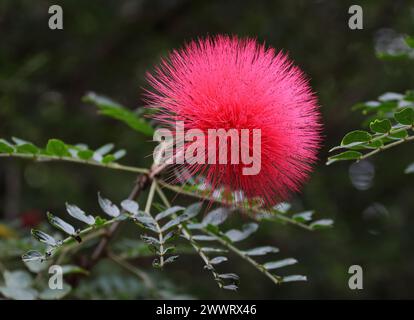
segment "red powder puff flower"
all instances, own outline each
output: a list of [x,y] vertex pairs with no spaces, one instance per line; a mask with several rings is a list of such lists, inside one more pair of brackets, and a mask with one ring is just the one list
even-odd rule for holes
[[[307,178],[319,147],[321,127],[317,101],[302,71],[292,63],[286,55],[260,44],[255,40],[224,36],[217,36],[191,42],[178,51],[173,51],[167,59],[163,60],[153,75],[147,73],[147,78],[153,90],[148,92],[146,97],[149,104],[156,107],[161,111],[154,117],[166,127],[175,127],[178,120],[184,122],[186,132],[191,129],[197,129],[209,136],[208,129],[234,129],[238,131],[249,129],[251,139],[253,129],[261,129],[260,149],[260,171],[253,175],[243,175],[244,163],[184,163],[183,165],[192,176],[203,176],[207,184],[212,186],[213,190],[223,187],[231,192],[240,191],[249,199],[260,197],[268,206],[287,198],[291,192],[296,192]],[[252,144],[246,150],[240,150],[252,154]],[[182,150],[186,149],[192,142],[186,141]],[[206,153],[209,151],[207,145],[203,145]],[[181,150],[175,150],[174,154],[178,154]]]

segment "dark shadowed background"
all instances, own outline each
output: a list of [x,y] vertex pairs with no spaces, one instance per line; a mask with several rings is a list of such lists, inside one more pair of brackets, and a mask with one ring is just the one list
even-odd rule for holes
[[[168,279],[178,291],[199,298],[310,298],[414,298],[414,186],[412,177],[403,173],[405,167],[414,159],[413,146],[408,144],[378,155],[357,166],[347,163],[324,166],[329,148],[337,144],[346,132],[358,128],[365,117],[350,108],[357,102],[371,100],[388,91],[401,92],[414,87],[414,60],[381,60],[376,57],[376,46],[382,34],[408,34],[414,31],[414,3],[409,1],[300,1],[206,1],[160,0],[84,1],[2,0],[0,4],[0,138],[19,137],[43,146],[51,136],[72,143],[84,142],[94,148],[111,141],[128,152],[125,163],[140,166],[148,166],[153,145],[143,136],[130,130],[121,123],[98,115],[95,108],[81,102],[82,95],[90,91],[106,95],[133,109],[141,107],[146,73],[171,50],[196,37],[221,33],[255,37],[271,46],[286,51],[309,76],[320,101],[324,124],[324,146],[312,177],[302,192],[292,199],[296,207],[303,210],[313,209],[319,217],[335,219],[335,228],[315,233],[289,226],[265,223],[249,241],[253,245],[273,244],[301,262],[293,269],[308,276],[309,281],[283,285],[277,288],[258,272],[234,257],[228,267],[241,275],[240,289],[237,293],[220,291],[208,272],[203,269],[199,257],[192,255],[185,256],[162,272],[154,271],[155,279]],[[129,195],[134,175],[64,163],[44,164],[0,158],[0,223],[12,224],[23,219],[43,219],[46,209],[61,213],[67,200],[93,212],[97,210],[96,195],[98,190],[117,202]],[[48,7],[53,4],[61,4],[64,14],[64,30],[49,30],[48,25]],[[355,263],[364,268],[364,290],[348,289],[348,267]],[[360,4],[364,11],[364,30],[348,29],[348,9],[351,4]],[[142,267],[151,269],[151,260],[142,260]],[[140,237],[137,232],[125,230],[132,236]],[[28,233],[28,229],[21,228],[20,232]],[[18,264],[18,260],[4,263]]]

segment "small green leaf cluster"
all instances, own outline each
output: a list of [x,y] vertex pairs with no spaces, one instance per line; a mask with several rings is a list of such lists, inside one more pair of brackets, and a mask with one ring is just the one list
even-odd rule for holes
[[357,130],[350,132],[344,136],[339,146],[332,148],[330,152],[341,150],[345,150],[328,158],[327,165],[340,161],[351,160],[359,160],[367,158],[383,150],[389,149],[402,143],[414,139],[413,133],[414,121],[414,93],[408,90],[405,94],[387,93],[379,97],[378,101],[372,101],[365,103],[356,105],[355,109],[360,109],[365,114],[371,115],[369,126],[369,130]]
[[0,155],[11,155],[37,159],[64,160],[86,161],[105,165],[120,159],[126,155],[126,151],[122,149],[111,153],[115,146],[112,143],[106,144],[95,150],[90,149],[87,145],[83,144],[69,145],[58,139],[50,139],[45,147],[43,148],[37,146],[31,142],[13,137],[11,142],[4,139],[0,139]]

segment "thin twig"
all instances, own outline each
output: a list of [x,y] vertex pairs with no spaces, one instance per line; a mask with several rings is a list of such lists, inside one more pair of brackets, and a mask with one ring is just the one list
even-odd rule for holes
[[130,166],[118,164],[119,163],[104,163],[98,162],[91,160],[85,160],[76,158],[66,157],[62,157],[50,155],[29,154],[15,153],[0,153],[0,157],[15,157],[19,158],[30,159],[38,162],[49,161],[63,161],[75,163],[84,164],[106,168],[131,172],[138,173],[142,173],[146,174],[150,172],[148,169]]
[[144,211],[149,214],[150,214],[150,211],[154,197],[155,191],[156,183],[153,179],[149,192],[149,193],[146,204],[145,209]]
[[[164,265],[164,241],[163,234],[161,230],[161,228],[158,222],[154,219],[154,223],[158,234],[159,246],[159,259],[160,257],[159,265],[161,269]],[[153,201],[156,188],[156,182],[157,181],[153,180],[150,189],[149,194],[145,208],[145,212],[149,215],[151,215],[150,211]]]

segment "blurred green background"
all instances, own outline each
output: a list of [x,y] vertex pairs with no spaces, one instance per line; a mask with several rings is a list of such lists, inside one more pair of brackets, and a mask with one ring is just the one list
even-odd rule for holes
[[[121,123],[99,116],[94,108],[81,102],[82,96],[91,90],[108,96],[133,109],[141,106],[146,73],[171,50],[196,37],[221,33],[255,37],[273,47],[285,50],[310,77],[312,86],[318,95],[323,116],[325,141],[314,173],[302,193],[294,196],[293,203],[297,209],[314,209],[318,217],[335,219],[334,229],[314,233],[288,226],[265,223],[250,240],[250,245],[275,245],[284,253],[301,261],[293,270],[308,276],[309,281],[283,285],[277,288],[261,274],[235,257],[228,262],[228,268],[241,276],[240,290],[236,293],[220,291],[208,272],[203,269],[199,256],[185,256],[162,272],[156,272],[153,276],[171,280],[179,292],[199,298],[252,298],[256,299],[321,298],[414,298],[414,186],[412,177],[403,173],[405,167],[414,160],[413,146],[408,144],[376,156],[358,166],[347,163],[324,166],[329,148],[337,144],[346,132],[359,128],[364,118],[360,113],[351,111],[351,106],[357,102],[371,100],[387,91],[400,92],[414,88],[414,60],[379,60],[376,56],[376,48],[384,38],[400,34],[412,34],[414,30],[414,2],[401,0],[343,1],[244,1],[132,0],[90,1],[2,0],[0,4],[0,137],[9,138],[15,136],[43,146],[51,136],[69,143],[83,142],[95,148],[109,142],[129,151],[124,163],[140,166],[149,166],[152,145],[146,137],[130,130]],[[0,220],[7,221],[36,219],[47,211],[62,212],[66,201],[77,204],[86,210],[97,211],[96,194],[98,190],[115,201],[123,200],[131,189],[134,175],[64,163],[42,164],[12,159],[0,159]],[[53,4],[62,5],[64,15],[64,30],[49,30],[48,25],[48,7]],[[360,4],[364,11],[364,30],[348,29],[348,9],[351,4]],[[362,265],[364,272],[364,290],[348,289],[348,267],[354,264]],[[142,261],[143,267],[151,268],[151,261]]]

